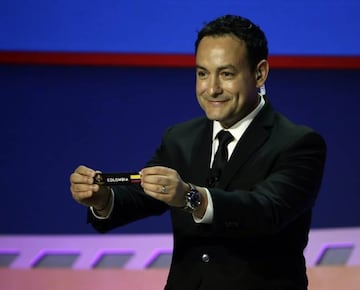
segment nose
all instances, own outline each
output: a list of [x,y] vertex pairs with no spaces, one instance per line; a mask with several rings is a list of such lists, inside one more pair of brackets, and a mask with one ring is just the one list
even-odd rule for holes
[[221,94],[222,92],[222,90],[220,82],[218,78],[216,77],[214,77],[209,80],[208,88],[208,92],[209,96],[214,97],[215,97]]

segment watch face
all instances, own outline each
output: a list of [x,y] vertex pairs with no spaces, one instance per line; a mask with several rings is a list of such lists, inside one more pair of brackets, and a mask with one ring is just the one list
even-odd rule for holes
[[187,203],[187,207],[193,210],[197,209],[200,206],[201,202],[201,195],[196,189],[192,189],[187,193],[186,197]]

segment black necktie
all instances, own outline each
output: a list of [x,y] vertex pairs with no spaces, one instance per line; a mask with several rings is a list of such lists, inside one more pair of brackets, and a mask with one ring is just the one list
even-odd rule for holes
[[217,137],[219,141],[219,145],[215,155],[214,158],[211,171],[212,171],[212,177],[214,185],[217,185],[220,179],[222,171],[224,167],[228,160],[228,153],[227,146],[234,138],[230,132],[222,130],[217,135]]

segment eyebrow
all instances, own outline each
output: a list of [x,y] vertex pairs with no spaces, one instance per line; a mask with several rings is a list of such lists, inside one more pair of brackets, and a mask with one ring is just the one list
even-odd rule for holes
[[[228,64],[230,65],[224,65],[217,68],[217,71],[220,71],[226,69],[238,70],[235,67],[235,66]],[[200,69],[207,70],[206,68],[200,65],[196,65],[196,69]]]

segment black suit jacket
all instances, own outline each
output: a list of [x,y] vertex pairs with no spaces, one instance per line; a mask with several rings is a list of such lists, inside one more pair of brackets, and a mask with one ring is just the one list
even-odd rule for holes
[[[265,105],[250,125],[237,145],[224,171],[218,188],[209,188],[212,122],[204,118],[197,118],[172,127],[165,133],[161,144],[147,166],[161,165],[176,169],[183,180],[209,189],[213,202],[214,213],[213,224],[196,224],[190,214],[176,208],[170,208],[174,235],[174,244],[173,257],[166,288],[176,290],[206,289],[281,290],[307,289],[306,271],[303,251],[307,243],[312,211],[320,186],[324,168],[326,147],[323,138],[312,129],[294,124],[272,109],[267,100]],[[113,212],[108,220],[98,220],[89,215],[89,219],[97,230],[104,232],[113,228],[150,215],[158,215],[169,209],[167,205],[151,198],[144,194],[140,187],[123,187],[115,187],[115,204]]]

